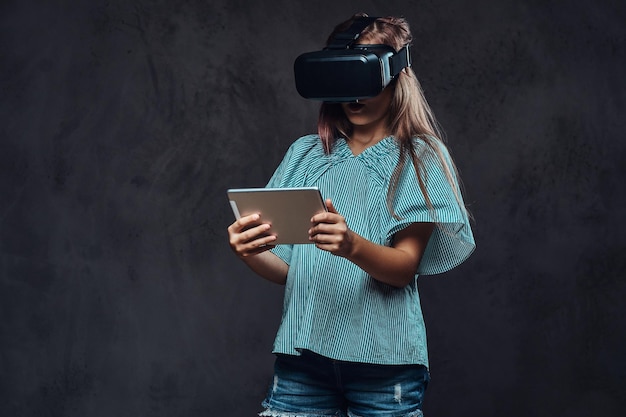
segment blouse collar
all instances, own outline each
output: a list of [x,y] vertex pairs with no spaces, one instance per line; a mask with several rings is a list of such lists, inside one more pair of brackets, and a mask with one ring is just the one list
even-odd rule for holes
[[360,154],[356,155],[353,154],[348,144],[346,139],[342,137],[337,139],[332,149],[331,154],[332,158],[337,160],[341,160],[349,158],[356,158],[364,160],[379,160],[382,158],[388,157],[397,148],[394,136],[387,136],[375,144],[364,149]]

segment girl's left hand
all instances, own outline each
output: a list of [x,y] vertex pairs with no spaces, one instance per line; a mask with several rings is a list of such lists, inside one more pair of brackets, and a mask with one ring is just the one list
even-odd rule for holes
[[330,252],[338,256],[347,257],[352,253],[354,238],[354,234],[348,227],[345,218],[337,212],[330,199],[326,199],[327,212],[320,213],[314,216],[311,220],[312,226],[309,230],[309,239],[319,248]]

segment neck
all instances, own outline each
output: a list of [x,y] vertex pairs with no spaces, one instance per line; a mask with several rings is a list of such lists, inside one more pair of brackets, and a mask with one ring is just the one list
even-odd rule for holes
[[354,154],[357,155],[367,148],[376,144],[389,135],[386,129],[378,129],[374,130],[368,129],[364,129],[354,125],[354,129],[350,137],[348,142],[349,146]]

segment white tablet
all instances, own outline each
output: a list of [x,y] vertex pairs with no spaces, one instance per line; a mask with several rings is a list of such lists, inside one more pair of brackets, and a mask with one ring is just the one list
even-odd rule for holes
[[259,212],[262,222],[271,224],[270,234],[276,234],[277,239],[273,244],[309,244],[308,231],[311,226],[310,219],[316,214],[327,210],[318,187],[305,187],[303,188],[255,188],[229,189],[227,192],[234,215],[238,218]]

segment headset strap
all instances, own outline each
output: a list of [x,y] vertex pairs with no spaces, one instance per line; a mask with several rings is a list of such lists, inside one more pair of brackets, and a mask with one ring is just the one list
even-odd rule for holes
[[350,47],[353,42],[357,39],[363,30],[377,19],[377,17],[357,17],[353,22],[349,28],[344,31],[337,33],[325,49],[346,49]]
[[[325,49],[345,49],[350,48],[352,44],[356,41],[364,29],[378,19],[378,17],[357,17],[353,22],[349,28],[344,31],[337,33],[332,39],[329,44]],[[408,44],[396,53],[390,57],[390,65],[391,75],[394,77],[398,75],[405,67],[410,67],[412,63]]]
[[394,77],[400,73],[405,67],[410,67],[412,63],[410,54],[409,45],[405,45],[405,46],[392,56],[389,58],[390,63],[390,67],[391,75]]

